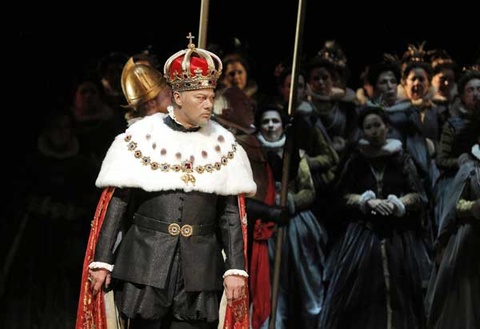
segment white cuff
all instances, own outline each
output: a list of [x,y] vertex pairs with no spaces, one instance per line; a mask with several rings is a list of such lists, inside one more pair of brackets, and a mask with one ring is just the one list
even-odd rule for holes
[[224,280],[225,278],[225,277],[233,275],[241,276],[249,278],[248,277],[248,275],[246,271],[242,270],[234,269],[229,269],[231,270],[227,270],[223,275]]
[[365,214],[368,212],[368,208],[367,203],[369,200],[377,198],[374,192],[370,190],[368,190],[361,195],[359,200],[360,210]]
[[406,212],[405,206],[401,200],[396,196],[392,194],[390,194],[387,200],[395,205],[396,212],[395,210],[395,216],[400,217],[404,216]]
[[91,269],[105,269],[112,273],[114,266],[115,265],[107,264],[109,263],[99,262],[93,262],[89,264],[88,268]]

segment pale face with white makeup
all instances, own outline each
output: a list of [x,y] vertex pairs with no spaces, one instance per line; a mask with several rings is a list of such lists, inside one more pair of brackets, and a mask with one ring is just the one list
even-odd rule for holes
[[279,141],[283,134],[283,130],[282,121],[280,114],[276,111],[265,111],[262,116],[260,121],[261,127],[261,133],[266,140],[270,142],[274,142]]

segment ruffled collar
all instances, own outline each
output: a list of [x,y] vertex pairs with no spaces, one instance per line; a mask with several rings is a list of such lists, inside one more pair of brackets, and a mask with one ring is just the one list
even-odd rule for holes
[[380,148],[372,147],[371,144],[367,140],[362,138],[358,143],[359,151],[365,156],[371,158],[386,156],[392,155],[401,151],[402,149],[402,144],[400,140],[394,139],[387,139],[385,144]]
[[271,142],[265,139],[263,135],[259,132],[257,135],[258,140],[261,142],[264,147],[269,148],[275,149],[279,148],[283,148],[285,144],[286,138],[285,133],[278,141],[272,142]]

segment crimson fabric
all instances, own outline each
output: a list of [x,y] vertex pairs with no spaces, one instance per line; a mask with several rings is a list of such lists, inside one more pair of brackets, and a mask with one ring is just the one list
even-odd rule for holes
[[[262,325],[269,316],[271,311],[270,296],[270,274],[268,248],[267,240],[272,236],[275,225],[273,222],[262,222],[260,218],[255,221],[254,238],[252,249],[252,255],[250,277],[250,282],[252,294],[252,302],[253,306],[252,319],[252,329],[258,329]],[[271,169],[267,165],[268,181],[268,186],[266,196],[264,202],[269,205],[274,205],[276,195],[273,175]]]
[[[245,293],[242,299],[234,300],[231,307],[227,305],[225,316],[224,324],[223,329],[249,329],[249,306],[248,283],[245,289]],[[248,272],[247,249],[247,229],[246,212],[244,196],[243,194],[238,195],[239,210],[240,218],[242,222],[242,231],[243,235],[244,245],[245,267]]]
[[109,203],[113,195],[115,188],[109,187],[104,190],[98,203],[93,221],[83,265],[80,296],[77,313],[76,329],[106,329],[106,321],[104,299],[104,293],[102,289],[96,296],[93,296],[91,284],[88,280],[88,266],[94,260],[95,249],[98,238]]

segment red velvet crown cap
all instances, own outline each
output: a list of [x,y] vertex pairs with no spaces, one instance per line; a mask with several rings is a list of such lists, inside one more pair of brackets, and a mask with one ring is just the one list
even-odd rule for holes
[[[202,58],[194,56],[193,55],[190,59],[190,70],[191,76],[193,76],[197,75],[196,71],[201,68],[202,75],[206,77],[208,70],[208,65],[206,60]],[[178,75],[178,76],[182,78],[182,62],[185,56],[186,55],[182,55],[174,60],[171,66],[170,77],[173,81],[175,77],[174,75],[176,71]]]
[[223,66],[220,58],[216,55],[204,49],[198,48],[190,41],[194,37],[189,35],[190,42],[187,49],[182,50],[174,54],[165,62],[164,69],[164,75],[170,85],[174,91],[183,91],[203,89],[215,89],[217,81],[221,74]]

